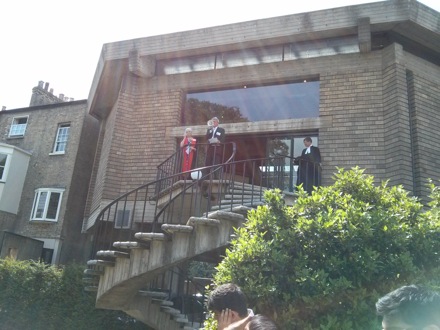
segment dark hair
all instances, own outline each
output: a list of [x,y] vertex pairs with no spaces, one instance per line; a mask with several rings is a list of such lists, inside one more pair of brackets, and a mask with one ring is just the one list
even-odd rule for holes
[[410,285],[401,287],[389,293],[378,300],[376,304],[376,310],[378,315],[383,316],[395,316],[404,322],[411,326],[424,327],[430,325],[440,325],[440,295],[439,293],[417,285]]
[[268,317],[263,315],[258,314],[254,316],[253,316],[249,322],[248,325],[249,330],[276,330],[278,329],[275,323]]
[[312,141],[311,137],[307,136],[308,137],[305,137],[303,141],[312,142]]
[[237,285],[229,283],[231,284],[224,284],[219,286],[214,290],[210,294],[207,301],[207,306],[209,310],[216,312],[220,312],[226,309],[230,309],[238,313],[242,317],[247,316],[247,304],[245,295]]

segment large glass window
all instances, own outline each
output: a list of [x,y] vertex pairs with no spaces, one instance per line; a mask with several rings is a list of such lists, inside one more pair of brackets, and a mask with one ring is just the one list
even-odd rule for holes
[[229,123],[251,121],[263,121],[289,119],[314,118],[319,116],[319,81],[306,81],[293,83],[264,86],[244,86],[238,89],[192,93],[187,93],[187,100],[183,114],[183,125],[195,125],[206,124],[206,121],[214,116],[219,117],[222,123]]
[[27,125],[28,117],[20,117],[16,118],[13,118],[13,119],[9,134],[9,137],[17,137],[24,136],[26,129]]
[[53,152],[54,153],[60,153],[64,154],[65,153],[68,139],[69,136],[70,124],[66,123],[67,124],[61,124],[58,126],[57,135],[55,141]]
[[65,189],[55,189],[43,188],[41,189],[37,189],[35,195],[33,207],[31,215],[31,220],[57,221],[58,217],[63,193]]

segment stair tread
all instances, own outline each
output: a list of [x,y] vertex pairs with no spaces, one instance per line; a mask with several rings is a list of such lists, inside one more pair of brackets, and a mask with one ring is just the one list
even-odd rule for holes
[[94,266],[114,266],[115,264],[115,262],[113,261],[103,260],[98,259],[94,260],[89,260],[87,261],[87,265]]
[[88,268],[89,269],[85,269],[83,273],[85,275],[94,275],[92,276],[103,275],[104,273],[104,271],[92,269]]
[[168,298],[168,296],[169,294],[165,292],[149,290],[139,290],[138,292],[140,296],[145,296],[153,298]]
[[120,258],[129,258],[130,256],[128,253],[119,251],[111,250],[101,250],[96,253],[96,255],[99,257]]
[[216,210],[218,211],[211,212],[208,214],[208,218],[211,219],[222,219],[227,220],[240,221],[245,220],[244,216],[243,215],[228,211]]
[[202,224],[205,225],[216,226],[220,225],[220,221],[217,219],[212,219],[205,217],[190,217],[187,223],[189,225],[198,225]]
[[170,234],[172,234],[176,232],[186,232],[188,233],[193,231],[193,226],[186,225],[170,224],[163,224],[161,227],[162,230]]
[[167,239],[166,235],[163,233],[144,232],[137,232],[139,233],[135,233],[135,238],[141,240],[148,241],[159,240],[163,240]]
[[114,242],[113,245],[114,247],[124,249],[131,249],[144,248],[148,248],[148,245],[146,245],[140,242],[134,241],[127,241],[121,242],[117,241],[119,242]]

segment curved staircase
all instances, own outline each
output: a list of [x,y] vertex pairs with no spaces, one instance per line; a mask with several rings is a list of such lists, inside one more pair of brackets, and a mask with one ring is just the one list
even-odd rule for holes
[[[258,206],[264,204],[264,190],[274,187],[274,180],[266,181],[254,173],[246,173],[246,168],[261,168],[262,161],[258,160],[256,164],[245,164],[239,172],[241,178],[236,171],[240,162],[235,162],[232,170],[231,164],[224,164],[216,168],[221,179],[213,180],[210,174],[197,181],[183,180],[174,180],[165,190],[149,189],[155,191],[153,197],[138,192],[145,190],[145,185],[121,197],[101,212],[98,225],[95,250],[92,260],[87,261],[88,268],[83,272],[87,290],[97,292],[96,307],[123,311],[131,316],[155,329],[199,329],[204,321],[191,315],[181,306],[177,309],[172,300],[178,292],[182,293],[182,287],[192,286],[193,290],[188,293],[194,297],[196,292],[203,293],[204,285],[196,285],[197,279],[186,279],[185,268],[189,261],[210,258],[215,255],[218,259],[230,242],[234,229],[242,225],[249,210]],[[130,217],[131,228],[115,228],[117,210],[125,212],[127,208],[131,209]],[[141,208],[143,214],[148,214],[146,204],[155,209],[154,221],[136,221]],[[136,199],[141,194],[144,198],[143,203]],[[158,203],[166,206],[158,207]]]

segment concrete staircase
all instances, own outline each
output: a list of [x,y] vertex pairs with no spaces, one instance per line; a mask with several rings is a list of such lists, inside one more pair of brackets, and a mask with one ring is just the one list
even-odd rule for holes
[[97,291],[96,307],[107,309],[120,310],[155,329],[198,329],[202,324],[193,322],[179,310],[175,308],[169,299],[170,293],[150,285],[157,277],[166,273],[167,271],[207,253],[223,250],[229,243],[235,228],[241,226],[246,219],[247,212],[251,209],[264,204],[264,188],[242,183],[235,183],[223,189],[224,193],[218,194],[218,198],[214,201],[210,211],[200,216],[190,216],[185,225],[168,223],[161,224],[161,232],[136,232],[134,241],[117,241],[113,243],[114,250],[98,251],[95,259],[88,261],[88,269],[83,273],[87,284],[86,290]]

